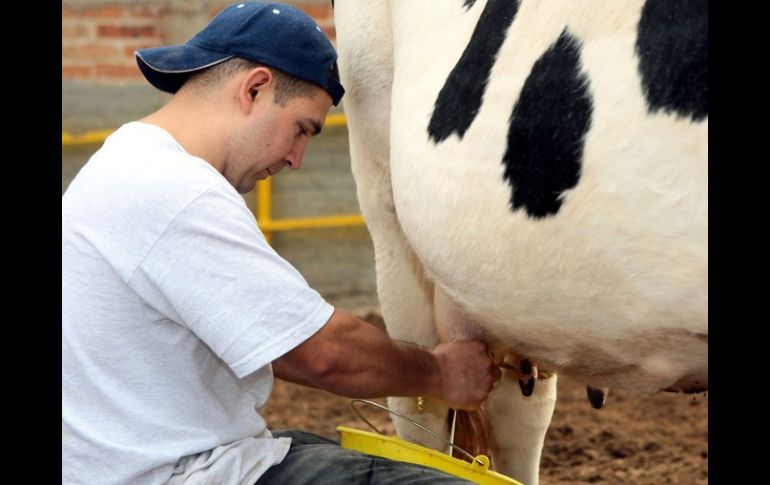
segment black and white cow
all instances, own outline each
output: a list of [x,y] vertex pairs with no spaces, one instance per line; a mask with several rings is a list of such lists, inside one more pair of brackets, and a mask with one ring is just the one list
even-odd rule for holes
[[[556,372],[572,376],[596,388],[616,387],[648,392],[661,390],[698,391],[707,389],[708,192],[708,9],[706,0],[422,0],[336,0],[335,20],[354,174],[361,208],[374,242],[379,297],[389,333],[396,338],[432,345],[440,340],[483,337],[495,348],[510,350],[506,374],[484,407],[491,424],[495,467],[529,484],[536,483],[541,449],[556,399]],[[441,402],[427,402],[420,411],[414,399],[390,398],[390,406],[435,429],[446,429],[447,408]],[[440,449],[422,432],[397,422],[400,436]],[[541,375],[532,393],[532,373],[526,363],[537,363]]]

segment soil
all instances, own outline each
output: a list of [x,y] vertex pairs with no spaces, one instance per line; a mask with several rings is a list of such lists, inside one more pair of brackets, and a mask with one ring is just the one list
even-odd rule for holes
[[[676,484],[708,484],[708,394],[687,395],[662,392],[651,395],[640,395],[621,390],[610,390],[606,405],[600,410],[593,409],[587,400],[585,385],[560,375],[558,383],[558,398],[542,455],[540,480],[543,485],[589,483]],[[277,380],[264,415],[271,429],[298,428],[334,439],[340,438],[335,426],[341,425],[370,430],[350,408],[350,399]],[[386,434],[396,434],[386,412],[362,410],[368,419]],[[374,324],[383,325],[379,315],[371,313],[363,317]],[[372,400],[385,405],[385,398]]]

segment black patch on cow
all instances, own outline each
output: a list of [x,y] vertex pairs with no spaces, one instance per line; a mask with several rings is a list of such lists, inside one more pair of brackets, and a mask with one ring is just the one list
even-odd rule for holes
[[511,114],[508,136],[508,147],[503,159],[505,167],[504,178],[512,187],[511,206],[513,211],[524,208],[530,217],[540,218],[557,213],[562,203],[561,199],[563,192],[576,186],[580,176],[585,136],[590,127],[592,111],[592,100],[586,76],[580,72],[580,44],[565,29],[555,43],[535,62]]
[[643,90],[651,112],[662,110],[682,116],[690,116],[696,122],[708,117],[708,0],[647,0],[643,8],[638,27],[638,33],[636,45]]
[[475,5],[476,0],[464,0],[464,5],[468,11],[469,10]]
[[461,139],[476,116],[480,108],[491,70],[508,28],[512,23],[519,6],[519,0],[489,0],[485,6],[469,42],[460,59],[450,73],[437,98],[428,127],[429,136],[437,143],[442,142],[455,131]]

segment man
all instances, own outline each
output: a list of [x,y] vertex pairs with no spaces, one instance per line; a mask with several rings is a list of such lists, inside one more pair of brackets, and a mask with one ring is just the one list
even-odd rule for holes
[[127,123],[110,136],[73,180],[62,199],[62,467],[64,483],[360,483],[401,481],[443,483],[459,481],[439,472],[414,465],[377,459],[341,448],[332,442],[300,431],[271,434],[258,411],[267,403],[274,376],[351,397],[430,395],[460,409],[477,409],[501,375],[481,342],[442,343],[430,351],[390,339],[385,333],[326,302],[267,244],[239,193],[249,192],[257,182],[287,167],[299,170],[309,138],[319,132],[327,112],[345,93],[336,74],[336,52],[312,19],[295,8],[280,4],[242,3],[229,6],[184,45],[137,50],[136,57],[143,74],[156,88],[176,94],[165,106],[140,121]]

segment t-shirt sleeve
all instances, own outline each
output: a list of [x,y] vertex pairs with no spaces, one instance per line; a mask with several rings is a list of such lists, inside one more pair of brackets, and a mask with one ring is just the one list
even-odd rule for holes
[[241,378],[288,352],[314,334],[329,320],[334,308],[309,286],[301,274],[271,248],[257,227],[253,216],[245,205],[228,194],[210,191],[197,198],[176,216],[139,265],[130,281],[131,287],[154,308],[191,330],[204,342]]

